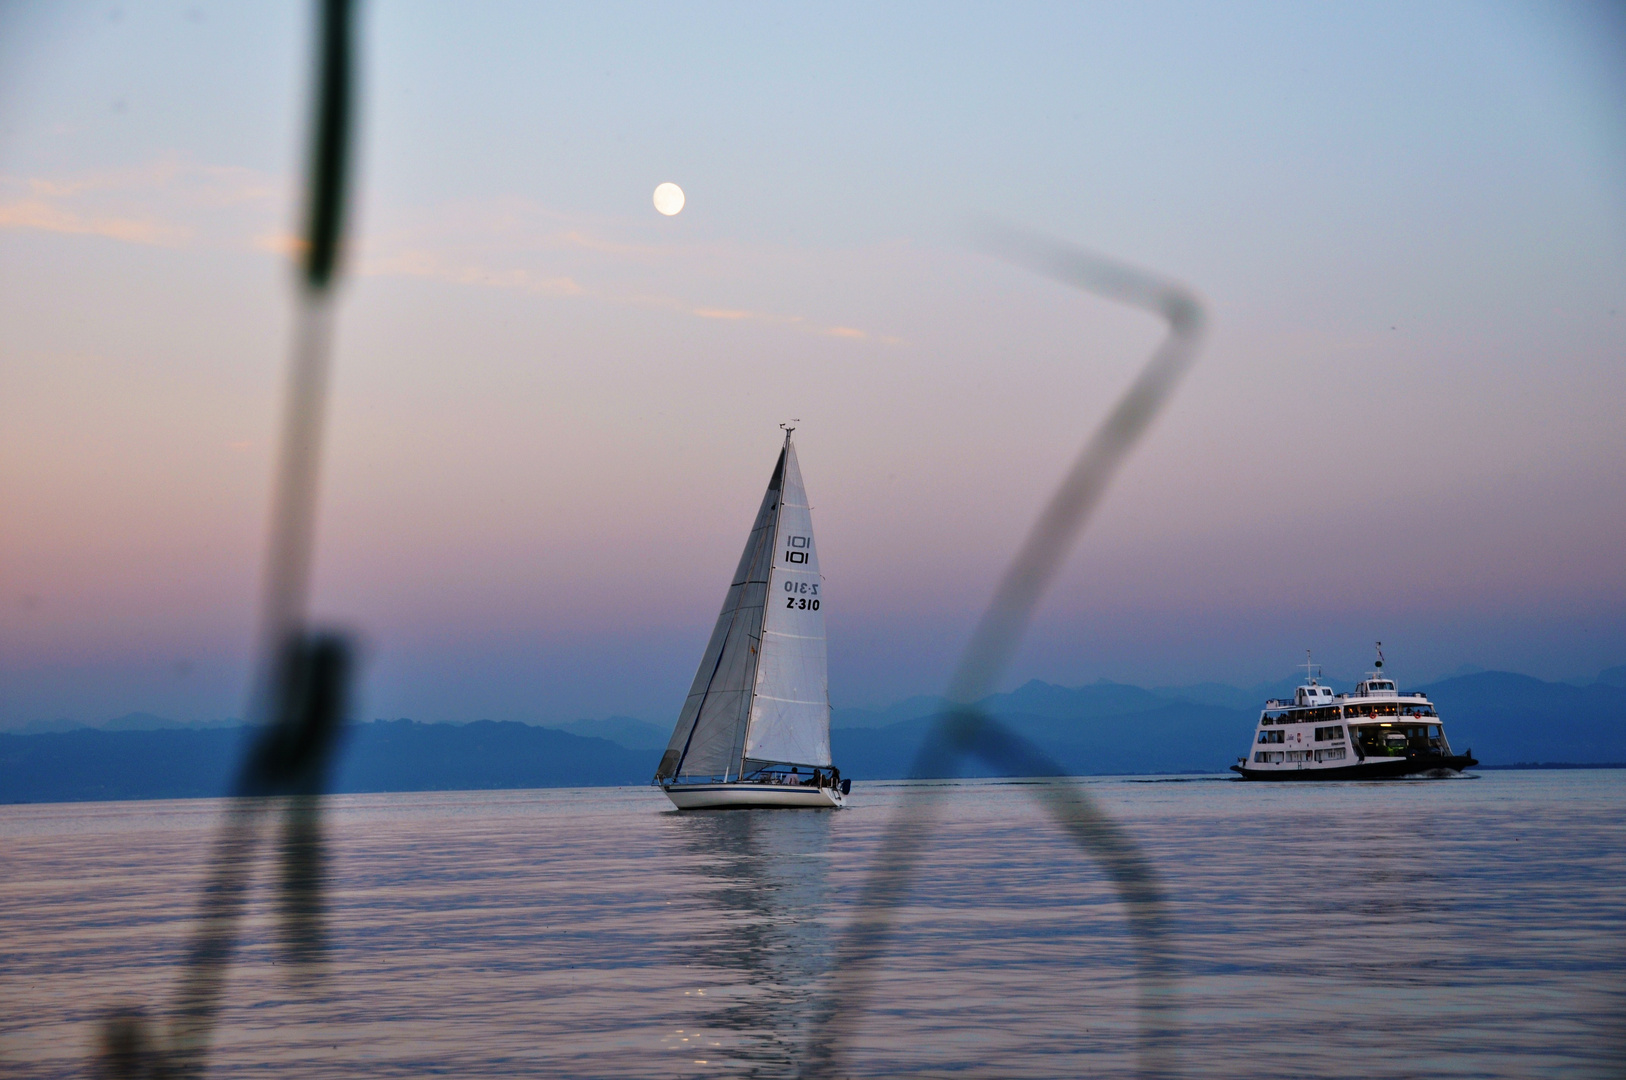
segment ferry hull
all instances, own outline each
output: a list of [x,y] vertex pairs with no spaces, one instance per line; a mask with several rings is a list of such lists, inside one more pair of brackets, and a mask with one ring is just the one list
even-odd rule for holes
[[1479,763],[1469,755],[1420,755],[1403,758],[1371,758],[1350,766],[1291,768],[1251,768],[1245,765],[1234,765],[1230,768],[1245,780],[1275,781],[1297,781],[1393,779],[1437,773],[1458,773]]
[[665,794],[679,810],[754,808],[784,808],[833,809],[845,806],[842,794],[835,788],[747,783],[685,785],[662,785]]

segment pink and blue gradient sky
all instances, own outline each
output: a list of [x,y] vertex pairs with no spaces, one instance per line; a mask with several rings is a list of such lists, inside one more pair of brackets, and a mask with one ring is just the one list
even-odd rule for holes
[[[781,421],[795,416],[829,590],[832,698],[858,706],[939,689],[971,623],[1051,484],[1157,338],[1152,322],[976,254],[965,238],[981,214],[1026,225],[1183,279],[1207,300],[1211,331],[1195,371],[1123,475],[1045,606],[1010,680],[1248,683],[1283,676],[1308,646],[1335,672],[1358,671],[1380,637],[1402,679],[1427,679],[1466,663],[1581,679],[1626,656],[1626,34],[1609,8],[1553,5],[1226,5],[538,7],[376,3],[365,8],[365,96],[354,236],[339,325],[314,605],[367,643],[361,716],[554,720],[622,713],[665,722],[682,698],[771,466]],[[0,7],[0,724],[148,711],[191,721],[240,713],[292,294],[285,254],[302,155],[307,13],[302,4],[123,3]],[[656,215],[649,193],[667,179],[689,194],[678,218]]]

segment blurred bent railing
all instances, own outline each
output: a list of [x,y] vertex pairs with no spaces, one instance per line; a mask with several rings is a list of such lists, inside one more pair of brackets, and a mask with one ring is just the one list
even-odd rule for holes
[[[1202,329],[1202,309],[1186,289],[1094,254],[1010,229],[987,228],[982,238],[985,248],[1074,287],[1150,311],[1167,321],[1169,331],[1130,387],[1089,440],[1028,535],[972,635],[949,687],[951,710],[929,732],[910,773],[916,780],[952,776],[963,758],[976,757],[1003,775],[1044,779],[1029,789],[1064,833],[1106,872],[1122,902],[1134,943],[1139,991],[1138,1071],[1145,1077],[1171,1077],[1178,1073],[1175,977],[1163,898],[1150,862],[1129,837],[1079,786],[1064,779],[1065,770],[1031,743],[984,713],[977,704],[989,696],[1019,644],[1040,599],[1068,555],[1115,474],[1153,420],[1193,360]],[[822,1079],[846,1074],[853,1065],[846,1050],[874,999],[877,971],[884,961],[896,910],[905,901],[914,871],[926,854],[942,788],[923,784],[906,790],[859,897],[858,911],[837,948],[830,981],[815,1014],[804,1058],[803,1077]]]

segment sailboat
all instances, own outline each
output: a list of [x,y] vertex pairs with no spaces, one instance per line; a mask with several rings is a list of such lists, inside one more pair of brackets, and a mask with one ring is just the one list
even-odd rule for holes
[[823,592],[810,511],[792,438],[794,428],[785,425],[785,440],[714,629],[654,780],[679,810],[745,807],[840,808],[851,786],[832,765]]

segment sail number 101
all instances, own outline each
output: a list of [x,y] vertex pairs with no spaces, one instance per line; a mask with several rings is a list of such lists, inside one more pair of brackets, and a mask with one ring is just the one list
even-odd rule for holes
[[816,582],[797,581],[789,580],[784,583],[785,592],[793,594],[786,597],[786,609],[811,610],[820,610],[820,601],[817,597],[819,586]]

